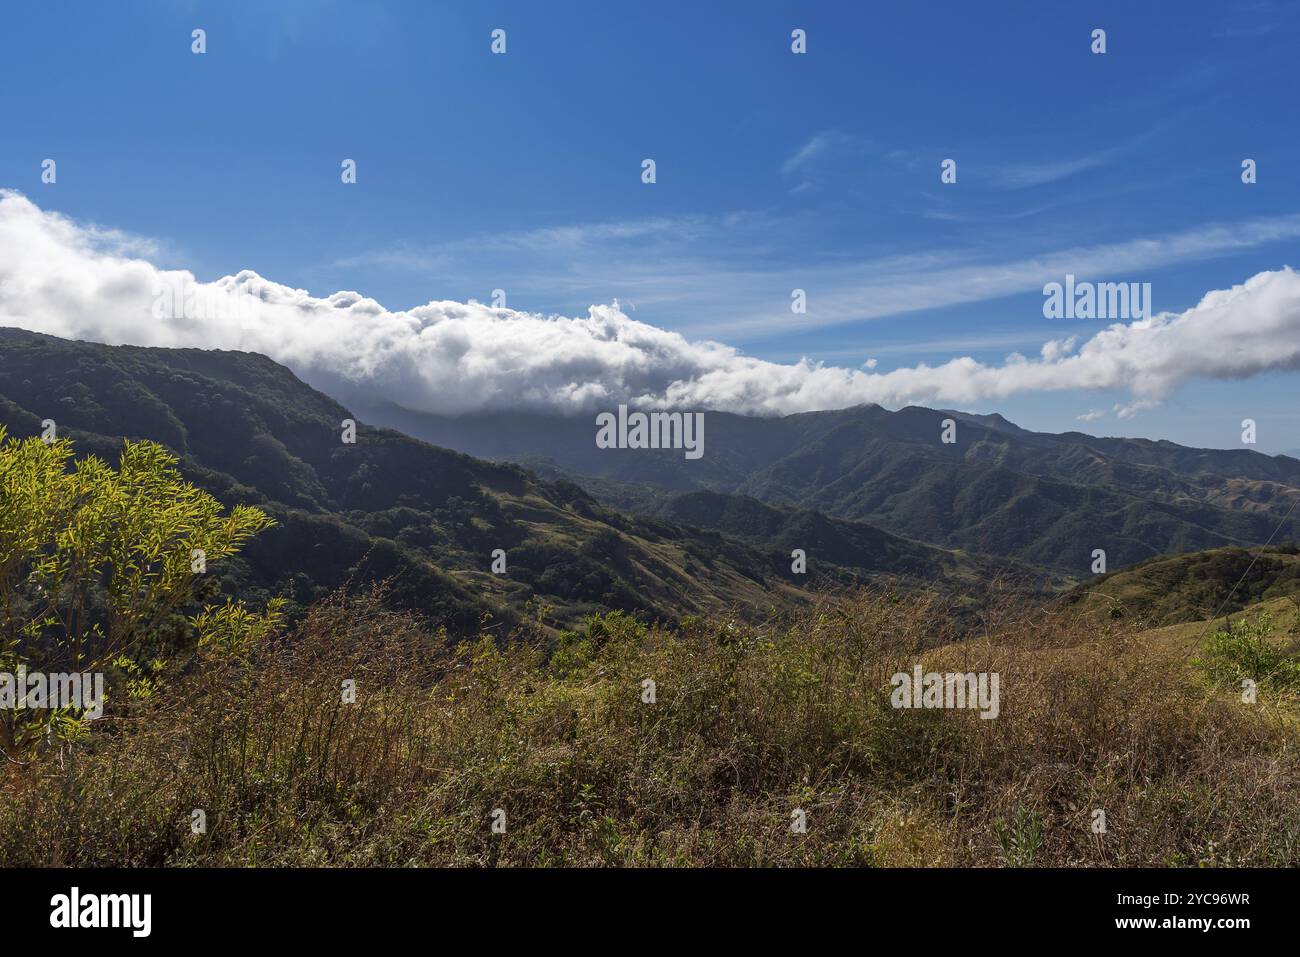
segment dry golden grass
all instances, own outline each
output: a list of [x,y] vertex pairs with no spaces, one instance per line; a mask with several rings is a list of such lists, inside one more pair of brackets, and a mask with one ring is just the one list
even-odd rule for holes
[[[1100,626],[1062,608],[1001,609],[960,642],[945,631],[952,618],[938,598],[876,591],[828,598],[817,608],[758,628],[734,621],[688,621],[679,629],[648,628],[615,614],[555,643],[541,631],[449,649],[372,598],[337,599],[317,608],[299,631],[242,662],[207,660],[176,677],[158,701],[117,710],[88,741],[54,750],[0,777],[0,863],[84,865],[309,865],[922,866],[1293,865],[1300,862],[1300,774],[1292,703],[1262,690],[1257,705],[1244,705],[1232,688],[1214,688],[1181,656],[1114,621]],[[888,678],[919,663],[931,671],[997,671],[1001,680],[1001,714],[989,721],[970,711],[893,709]],[[191,810],[207,812],[207,833],[191,834]],[[340,701],[344,679],[357,681],[356,704]],[[505,810],[506,833],[492,833],[492,811]],[[1105,811],[1106,834],[1092,833],[1093,810]],[[806,813],[806,834],[790,829],[794,810]],[[655,704],[642,702],[644,679],[655,682]]]

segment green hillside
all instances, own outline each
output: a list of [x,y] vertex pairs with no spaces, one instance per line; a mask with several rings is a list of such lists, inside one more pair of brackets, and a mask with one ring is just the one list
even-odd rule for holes
[[1204,621],[1216,616],[1236,614],[1255,604],[1300,596],[1300,547],[1289,545],[1254,549],[1226,548],[1153,559],[1082,584],[1067,596],[1068,601],[1087,611],[1115,617],[1127,617],[1157,627]]
[[[259,504],[278,521],[238,559],[220,571],[227,592],[287,596],[300,609],[340,586],[388,580],[393,601],[461,634],[475,629],[487,614],[514,620],[535,600],[554,609],[555,620],[570,623],[597,609],[623,609],[666,621],[732,609],[756,616],[775,605],[803,603],[817,576],[792,576],[786,541],[740,540],[675,521],[623,515],[600,504],[572,482],[544,482],[518,466],[485,462],[386,430],[359,425],[354,445],[342,441],[343,422],[354,415],[268,358],[245,353],[104,346],[0,329],[0,418],[15,437],[38,434],[47,418],[84,453],[115,459],[123,438],[154,439],[178,453],[184,474],[226,503]],[[879,533],[882,555],[844,570],[825,557],[813,558],[823,581],[852,581],[867,573],[932,577],[959,570],[967,581],[976,580],[956,557]],[[506,552],[506,572],[492,573],[492,552]]]
[[[834,518],[864,522],[902,537],[942,547],[1011,558],[1078,579],[1088,577],[1093,549],[1104,549],[1112,569],[1166,554],[1268,541],[1300,492],[1300,460],[1248,451],[1191,449],[1168,442],[1029,432],[1000,417],[910,407],[892,412],[873,406],[764,419],[712,412],[706,414],[706,454],[698,461],[685,461],[679,451],[636,452],[595,450],[589,420],[523,415],[445,419],[384,407],[373,414],[417,436],[499,460],[525,461],[556,476],[568,474],[604,502],[657,515],[668,493],[707,491],[740,494],[772,504],[813,510]],[[1300,538],[1300,517],[1293,515],[1277,535],[1280,542]],[[944,419],[956,420],[956,443],[940,442]]]

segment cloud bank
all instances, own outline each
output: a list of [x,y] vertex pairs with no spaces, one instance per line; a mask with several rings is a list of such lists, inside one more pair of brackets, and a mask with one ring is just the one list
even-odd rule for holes
[[544,316],[471,302],[434,301],[410,310],[392,311],[356,292],[337,292],[323,299],[245,271],[204,284],[185,270],[162,270],[144,259],[153,249],[143,241],[42,210],[18,193],[0,190],[0,324],[68,338],[149,346],[236,349],[264,353],[341,401],[389,401],[410,409],[445,415],[504,410],[586,413],[620,404],[771,415],[864,404],[972,405],[1023,393],[1069,390],[1123,390],[1132,398],[1120,414],[1157,403],[1197,379],[1241,379],[1271,371],[1300,369],[1300,275],[1288,267],[1259,273],[1229,289],[1212,291],[1186,312],[1108,326],[1087,337],[1049,338],[1036,357],[1013,355],[999,365],[967,358],[882,372],[829,366],[804,360],[788,365],[748,357],[719,342],[694,340],[627,317],[616,304],[591,306],[586,317]]

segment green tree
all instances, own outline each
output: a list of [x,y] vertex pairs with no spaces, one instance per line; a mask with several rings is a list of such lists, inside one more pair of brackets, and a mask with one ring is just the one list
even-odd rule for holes
[[[0,672],[91,673],[113,666],[127,674],[132,694],[149,694],[155,685],[149,663],[189,642],[237,651],[279,625],[281,601],[273,599],[264,613],[254,613],[237,602],[207,605],[187,619],[184,612],[196,603],[198,582],[209,564],[233,555],[253,536],[274,523],[255,507],[237,506],[226,512],[218,500],[183,479],[175,467],[177,459],[161,446],[150,442],[125,442],[117,469],[93,456],[75,460],[68,440],[12,439],[0,425]],[[0,712],[0,746],[19,746],[53,724],[78,726],[77,715],[51,710],[38,715],[16,709]]]

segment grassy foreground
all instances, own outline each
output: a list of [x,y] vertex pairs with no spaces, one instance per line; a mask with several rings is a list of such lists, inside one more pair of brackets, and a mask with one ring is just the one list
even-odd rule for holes
[[[0,865],[619,865],[724,866],[775,865],[920,866],[1294,865],[1300,862],[1300,768],[1294,691],[1284,682],[1261,681],[1257,703],[1247,705],[1231,681],[1232,634],[1213,647],[1214,668],[1192,664],[1186,643],[1150,642],[1125,620],[1100,622],[1065,609],[994,615],[976,636],[952,643],[941,601],[880,591],[827,599],[812,611],[758,628],[741,623],[689,621],[676,631],[643,626],[619,614],[592,620],[582,632],[547,639],[542,630],[450,648],[370,597],[334,599],[317,607],[293,636],[266,643],[246,657],[191,660],[150,701],[117,700],[89,736],[0,769]],[[975,711],[893,709],[889,699],[889,676],[919,663],[928,669],[1000,673],[1001,715],[982,721]],[[193,834],[194,810],[205,811],[206,830]],[[355,703],[343,701],[345,681],[355,681]],[[1105,811],[1105,834],[1094,833],[1096,810]],[[801,810],[807,831],[791,829]]]

